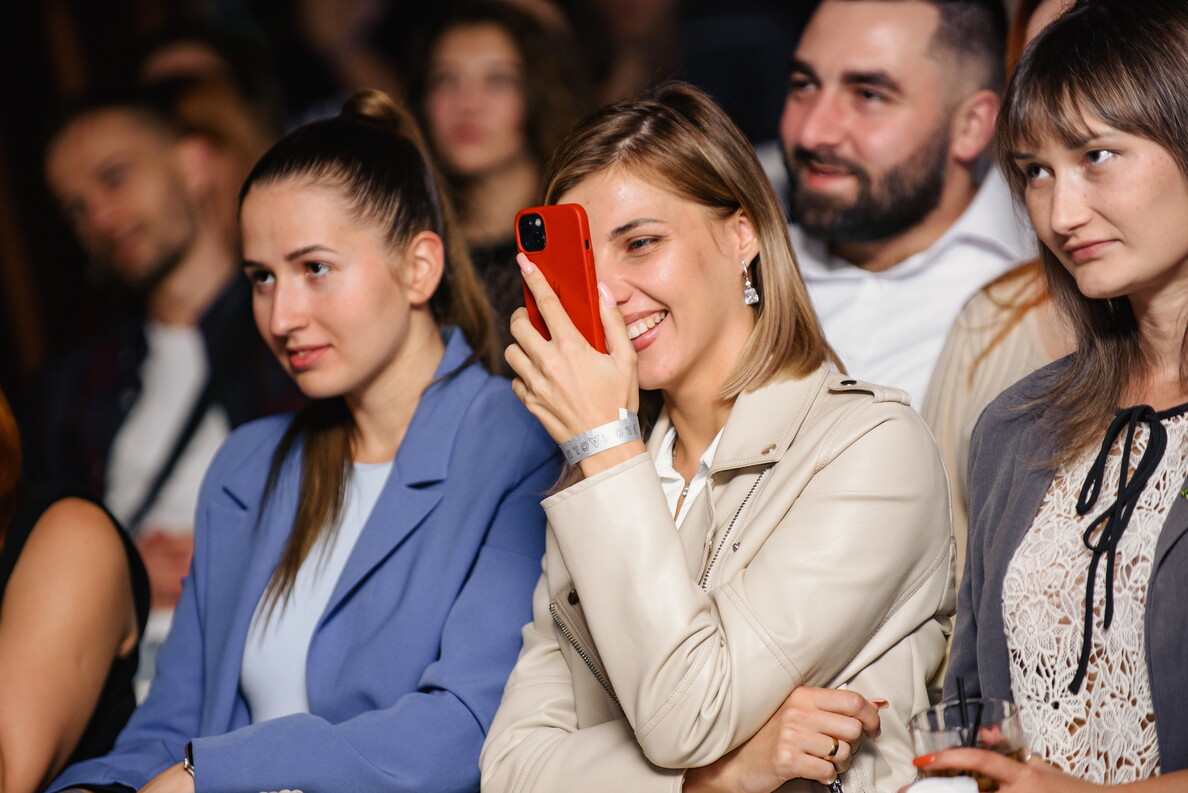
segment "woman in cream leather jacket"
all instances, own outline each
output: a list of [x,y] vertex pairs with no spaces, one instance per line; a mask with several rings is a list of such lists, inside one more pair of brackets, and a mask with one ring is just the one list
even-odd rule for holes
[[[518,311],[506,359],[520,376],[512,387],[559,443],[597,427],[600,451],[579,461],[574,483],[544,500],[550,526],[533,617],[480,760],[485,791],[813,790],[836,781],[847,791],[895,791],[914,778],[906,721],[927,703],[926,684],[941,662],[953,604],[953,553],[945,477],[929,433],[898,390],[858,382],[838,374],[797,272],[778,204],[746,140],[711,100],[692,87],[671,83],[642,98],[611,105],[580,124],[554,157],[547,182],[549,202],[582,204],[589,215],[609,354],[598,354],[575,330],[539,272],[521,254],[520,265],[551,332],[547,342]],[[634,435],[620,408],[655,417],[646,441],[613,442]]]

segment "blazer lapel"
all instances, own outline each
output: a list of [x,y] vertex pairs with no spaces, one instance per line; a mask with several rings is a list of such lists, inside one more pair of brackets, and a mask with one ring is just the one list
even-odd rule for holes
[[471,352],[460,332],[454,329],[447,338],[446,351],[435,375],[435,382],[428,388],[420,401],[395,459],[387,481],[340,576],[320,623],[324,624],[371,572],[381,565],[429,515],[441,500],[440,484],[447,474],[460,416],[465,412],[489,377],[478,365],[472,364],[452,375],[445,376],[464,364]]
[[[224,487],[222,500],[209,506],[208,522],[211,565],[207,582],[205,651],[210,692],[233,692],[238,689],[243,653],[252,617],[277,565],[295,516],[300,472],[298,447],[286,463],[259,526],[255,524],[260,505],[267,465],[262,467],[259,457],[245,460]],[[237,696],[208,697],[205,718],[213,729],[223,729],[232,724]]]

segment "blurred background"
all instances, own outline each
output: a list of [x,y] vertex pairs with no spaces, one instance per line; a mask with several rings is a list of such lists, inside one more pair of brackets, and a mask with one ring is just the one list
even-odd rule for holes
[[[0,263],[0,386],[21,412],[47,360],[128,309],[126,292],[113,287],[86,259],[46,187],[43,170],[46,139],[62,109],[86,95],[119,87],[149,84],[168,88],[185,123],[221,145],[229,191],[276,136],[304,121],[336,112],[341,99],[358,87],[377,87],[405,100],[423,90],[430,39],[457,4],[454,0],[40,0],[0,3]],[[565,80],[585,111],[666,78],[685,78],[714,94],[768,158],[780,156],[774,144],[790,54],[814,0],[510,0],[572,43]]]

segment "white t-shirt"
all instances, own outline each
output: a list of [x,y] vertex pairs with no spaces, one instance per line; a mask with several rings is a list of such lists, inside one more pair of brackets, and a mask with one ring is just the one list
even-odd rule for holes
[[327,606],[347,561],[388,478],[392,462],[372,464],[354,463],[337,532],[323,532],[298,571],[290,599],[273,610],[271,618],[265,621],[264,596],[258,603],[249,631],[242,658],[240,683],[254,723],[293,714],[309,712],[306,672],[306,661],[313,634]]
[[[142,388],[139,396],[117,433],[109,457],[105,502],[114,515],[126,525],[140,505],[150,486],[172,448],[206,381],[208,368],[203,339],[197,327],[169,325],[149,321],[146,325],[147,354],[141,369]],[[230,430],[230,422],[222,408],[211,406],[140,526],[177,534],[191,534],[199,488],[207,467]]]
[[964,303],[978,289],[1016,263],[1035,257],[1035,245],[1028,222],[1017,214],[1001,174],[992,169],[971,204],[952,227],[929,248],[883,272],[869,272],[829,253],[824,242],[807,236],[795,225],[790,230],[800,269],[827,338],[841,358],[850,376],[908,391],[914,407],[919,408],[950,327]]

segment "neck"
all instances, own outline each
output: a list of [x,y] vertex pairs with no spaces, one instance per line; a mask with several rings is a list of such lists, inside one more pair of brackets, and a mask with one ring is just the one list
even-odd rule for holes
[[431,382],[444,353],[444,343],[426,307],[416,309],[410,322],[408,335],[398,356],[371,383],[344,398],[356,424],[353,453],[355,462],[369,463],[384,462],[394,459],[410,424],[423,393]]
[[1181,378],[1182,357],[1184,352],[1185,324],[1188,319],[1188,286],[1174,283],[1155,296],[1131,295],[1130,300],[1137,321],[1147,363],[1145,370],[1128,385],[1124,394],[1125,404],[1149,404],[1157,410],[1169,408],[1188,402],[1188,387]]
[[860,243],[829,243],[829,249],[831,253],[869,272],[879,272],[888,270],[914,255],[930,248],[956,222],[969,206],[977,192],[970,169],[959,165],[950,165],[950,174],[938,204],[921,222],[894,235],[876,241]]
[[199,232],[190,248],[175,268],[150,293],[146,302],[148,318],[157,322],[172,325],[195,326],[205,311],[236,273],[237,267],[236,257],[228,244],[220,236],[205,232]]
[[514,234],[512,219],[519,210],[536,203],[539,192],[540,172],[535,164],[526,153],[514,161],[496,170],[466,180],[462,193],[462,230],[468,244],[472,246],[492,245],[511,239]]
[[702,456],[727,422],[735,400],[726,400],[714,393],[707,399],[681,399],[666,391],[664,397],[669,417],[676,431],[677,441],[674,453],[674,467],[688,482],[697,471]]

